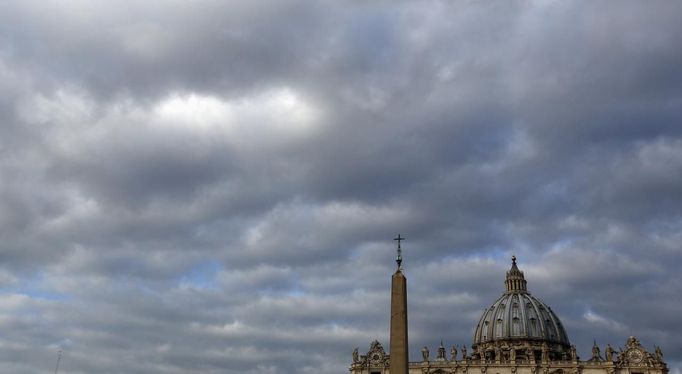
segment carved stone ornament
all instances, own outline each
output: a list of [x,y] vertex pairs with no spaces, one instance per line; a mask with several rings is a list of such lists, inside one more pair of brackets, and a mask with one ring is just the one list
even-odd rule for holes
[[377,352],[373,352],[369,357],[370,364],[375,365],[377,366],[381,364],[383,360],[383,356],[379,353]]
[[374,366],[385,366],[388,362],[386,354],[383,347],[382,347],[381,343],[375,340],[370,344],[370,349],[367,354],[367,360],[369,365]]
[[626,362],[633,365],[646,365],[647,363],[645,359],[648,353],[643,348],[639,342],[634,336],[630,336],[627,341],[625,349],[622,355]]
[[633,364],[637,364],[642,363],[642,362],[644,358],[644,354],[641,349],[636,348],[632,348],[625,352],[629,362]]

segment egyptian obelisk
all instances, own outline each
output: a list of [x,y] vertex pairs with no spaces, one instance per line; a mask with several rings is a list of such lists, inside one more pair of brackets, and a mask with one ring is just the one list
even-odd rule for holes
[[390,374],[408,374],[408,336],[407,313],[407,300],[406,279],[401,270],[402,259],[400,242],[405,239],[399,235],[395,239],[398,243],[397,257],[396,260],[398,266],[396,272],[392,275],[391,298],[390,340]]

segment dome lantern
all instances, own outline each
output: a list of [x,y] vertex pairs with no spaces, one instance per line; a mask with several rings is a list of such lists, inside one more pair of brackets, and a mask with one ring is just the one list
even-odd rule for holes
[[516,262],[516,257],[512,255],[512,266],[510,270],[506,273],[506,277],[505,284],[507,292],[527,292],[527,283],[524,277],[523,272],[518,269]]

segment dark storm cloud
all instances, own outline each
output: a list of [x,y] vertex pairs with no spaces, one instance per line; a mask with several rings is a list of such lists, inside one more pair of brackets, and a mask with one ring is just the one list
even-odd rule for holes
[[672,2],[535,3],[360,3],[282,1],[276,3],[151,1],[137,4],[111,3],[6,2],[0,5],[0,262],[0,326],[0,372],[35,373],[53,369],[58,348],[64,349],[62,372],[187,373],[297,373],[346,371],[353,347],[364,349],[375,337],[387,345],[388,276],[393,270],[394,234],[408,235],[404,255],[409,285],[411,352],[424,345],[470,344],[472,330],[482,311],[499,295],[511,253],[516,253],[533,292],[556,310],[583,357],[593,340],[618,346],[630,335],[637,335],[647,347],[661,345],[674,374],[681,369],[679,316],[682,186],[682,81],[677,71],[682,63],[680,5]]

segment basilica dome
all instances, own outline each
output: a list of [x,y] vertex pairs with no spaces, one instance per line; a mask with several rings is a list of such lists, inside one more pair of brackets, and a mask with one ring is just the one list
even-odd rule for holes
[[472,348],[483,357],[493,355],[503,347],[503,351],[508,352],[512,349],[520,349],[520,355],[537,351],[537,355],[546,354],[555,359],[562,359],[569,353],[570,343],[564,328],[558,317],[547,305],[527,291],[527,285],[522,271],[517,268],[516,257],[512,257],[512,268],[507,272],[505,283],[506,291],[489,307],[485,310],[476,327],[473,339]]

